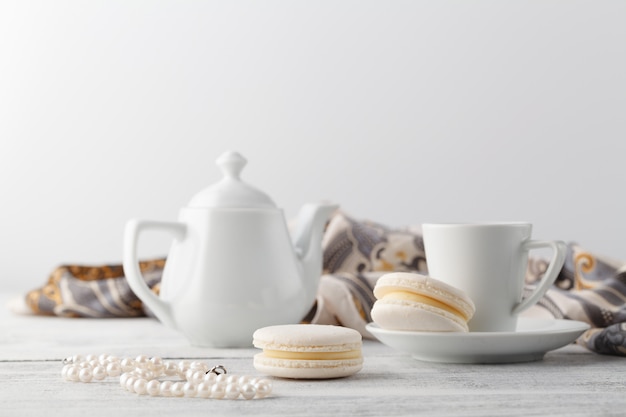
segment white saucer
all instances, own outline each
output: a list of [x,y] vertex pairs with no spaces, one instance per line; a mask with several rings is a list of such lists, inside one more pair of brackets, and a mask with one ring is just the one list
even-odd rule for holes
[[561,320],[533,319],[519,317],[516,332],[472,332],[468,333],[446,332],[420,332],[388,330],[379,327],[374,323],[370,323],[366,326],[367,330],[383,343],[395,349],[411,354],[415,359],[432,362],[459,363],[502,363],[523,362],[541,360],[547,351],[553,350],[571,343],[586,330],[590,327],[587,323],[570,320]]

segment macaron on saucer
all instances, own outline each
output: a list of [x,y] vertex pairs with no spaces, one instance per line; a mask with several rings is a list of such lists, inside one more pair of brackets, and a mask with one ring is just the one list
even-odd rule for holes
[[462,291],[445,283],[424,275],[413,273],[396,272],[384,275],[378,279],[374,289],[374,294],[377,299],[372,309],[371,314],[373,321],[383,329],[394,330],[428,331],[441,332],[468,332],[467,321],[474,315],[475,307],[471,299]]
[[548,351],[564,346],[572,342],[590,327],[587,323],[571,320],[541,319],[519,317],[516,330],[511,332],[468,332],[467,321],[473,316],[474,304],[463,292],[438,280],[418,274],[404,273],[392,273],[380,277],[373,291],[377,299],[370,313],[374,322],[366,325],[366,329],[383,343],[395,349],[409,353],[417,360],[447,363],[508,363],[541,360]]
[[253,345],[258,348],[262,348],[264,352],[254,355],[254,367],[260,372],[277,377],[297,379],[325,379],[349,376],[361,370],[363,362],[362,351],[362,338],[360,333],[353,329],[338,326],[305,324],[295,324],[264,327],[255,331],[253,335]]

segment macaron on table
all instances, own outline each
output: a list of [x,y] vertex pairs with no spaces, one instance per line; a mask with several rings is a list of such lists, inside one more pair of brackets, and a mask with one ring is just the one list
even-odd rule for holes
[[254,355],[254,366],[258,371],[278,377],[298,379],[323,379],[345,377],[353,374],[361,370],[363,364],[361,335],[355,330],[337,326],[323,325],[299,325],[282,325],[265,327],[256,331],[253,336],[253,343],[255,347],[262,348],[264,352]]

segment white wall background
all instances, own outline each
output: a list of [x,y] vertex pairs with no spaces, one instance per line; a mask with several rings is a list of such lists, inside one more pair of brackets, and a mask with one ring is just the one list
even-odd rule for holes
[[[303,202],[332,199],[355,216],[398,226],[433,221],[494,220],[529,220],[535,224],[535,237],[575,240],[594,251],[626,260],[626,199],[623,194],[626,150],[626,2],[622,1],[212,1],[1,1],[0,11],[0,288],[21,292],[41,284],[57,264],[73,262],[91,264],[121,261],[124,222],[131,217],[172,220],[194,193],[220,178],[213,161],[226,149],[239,149],[250,161],[243,178],[268,192],[291,218]],[[151,257],[167,249],[167,237],[155,236],[144,241],[143,254]]]

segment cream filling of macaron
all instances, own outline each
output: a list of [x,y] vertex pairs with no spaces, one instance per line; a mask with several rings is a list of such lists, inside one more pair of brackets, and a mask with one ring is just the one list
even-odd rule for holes
[[263,354],[267,357],[280,359],[297,360],[334,360],[357,359],[361,358],[361,350],[354,350],[339,352],[298,352],[290,351],[268,350],[263,349]]
[[427,296],[422,295],[406,291],[393,291],[384,295],[381,299],[391,299],[412,301],[432,306],[443,310],[467,320],[469,318],[460,311],[449,305]]

